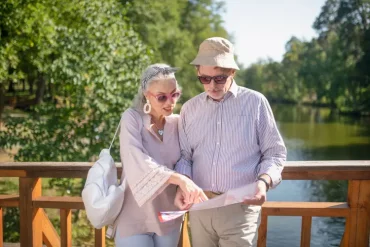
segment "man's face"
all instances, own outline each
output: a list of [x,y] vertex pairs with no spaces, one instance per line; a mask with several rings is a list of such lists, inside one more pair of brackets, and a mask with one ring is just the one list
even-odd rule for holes
[[206,92],[208,96],[217,101],[218,101],[222,100],[225,95],[228,91],[230,87],[233,80],[233,77],[235,72],[232,70],[228,73],[224,72],[221,68],[219,68],[212,66],[204,66],[200,65],[198,71],[198,76],[208,76],[212,77],[217,76],[229,76],[224,84],[218,84],[213,80],[208,84],[203,84],[205,92]]

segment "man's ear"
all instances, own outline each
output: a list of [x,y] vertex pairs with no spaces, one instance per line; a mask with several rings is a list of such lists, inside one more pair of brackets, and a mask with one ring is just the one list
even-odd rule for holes
[[233,69],[230,75],[231,76],[234,78],[236,74],[236,70],[234,69]]

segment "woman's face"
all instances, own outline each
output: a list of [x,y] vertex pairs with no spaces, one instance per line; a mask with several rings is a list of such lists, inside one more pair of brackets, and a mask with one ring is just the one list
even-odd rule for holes
[[147,90],[145,94],[146,97],[149,101],[151,105],[151,110],[150,114],[158,116],[162,115],[167,116],[172,114],[177,101],[180,96],[180,90],[176,86],[176,81],[173,79],[165,79],[163,80],[152,81]]

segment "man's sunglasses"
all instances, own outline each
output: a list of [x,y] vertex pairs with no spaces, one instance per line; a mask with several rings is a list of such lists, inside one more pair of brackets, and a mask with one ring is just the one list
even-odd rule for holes
[[213,79],[216,84],[225,84],[227,80],[227,78],[230,76],[222,75],[218,75],[216,76],[198,76],[199,81],[203,84],[210,84],[212,80]]
[[166,94],[162,93],[155,95],[149,92],[147,93],[149,94],[157,99],[158,102],[162,103],[166,102],[169,98],[173,98],[171,99],[176,100],[181,96],[181,92],[179,91],[175,91],[177,92],[171,93]]

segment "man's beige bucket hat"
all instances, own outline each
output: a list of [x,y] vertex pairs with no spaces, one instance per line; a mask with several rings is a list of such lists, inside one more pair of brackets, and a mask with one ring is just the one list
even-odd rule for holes
[[221,37],[213,37],[205,40],[201,43],[199,49],[198,53],[196,57],[190,64],[194,65],[215,66],[215,67],[228,68],[239,70],[239,68],[234,59],[234,51],[233,44],[228,40]]

